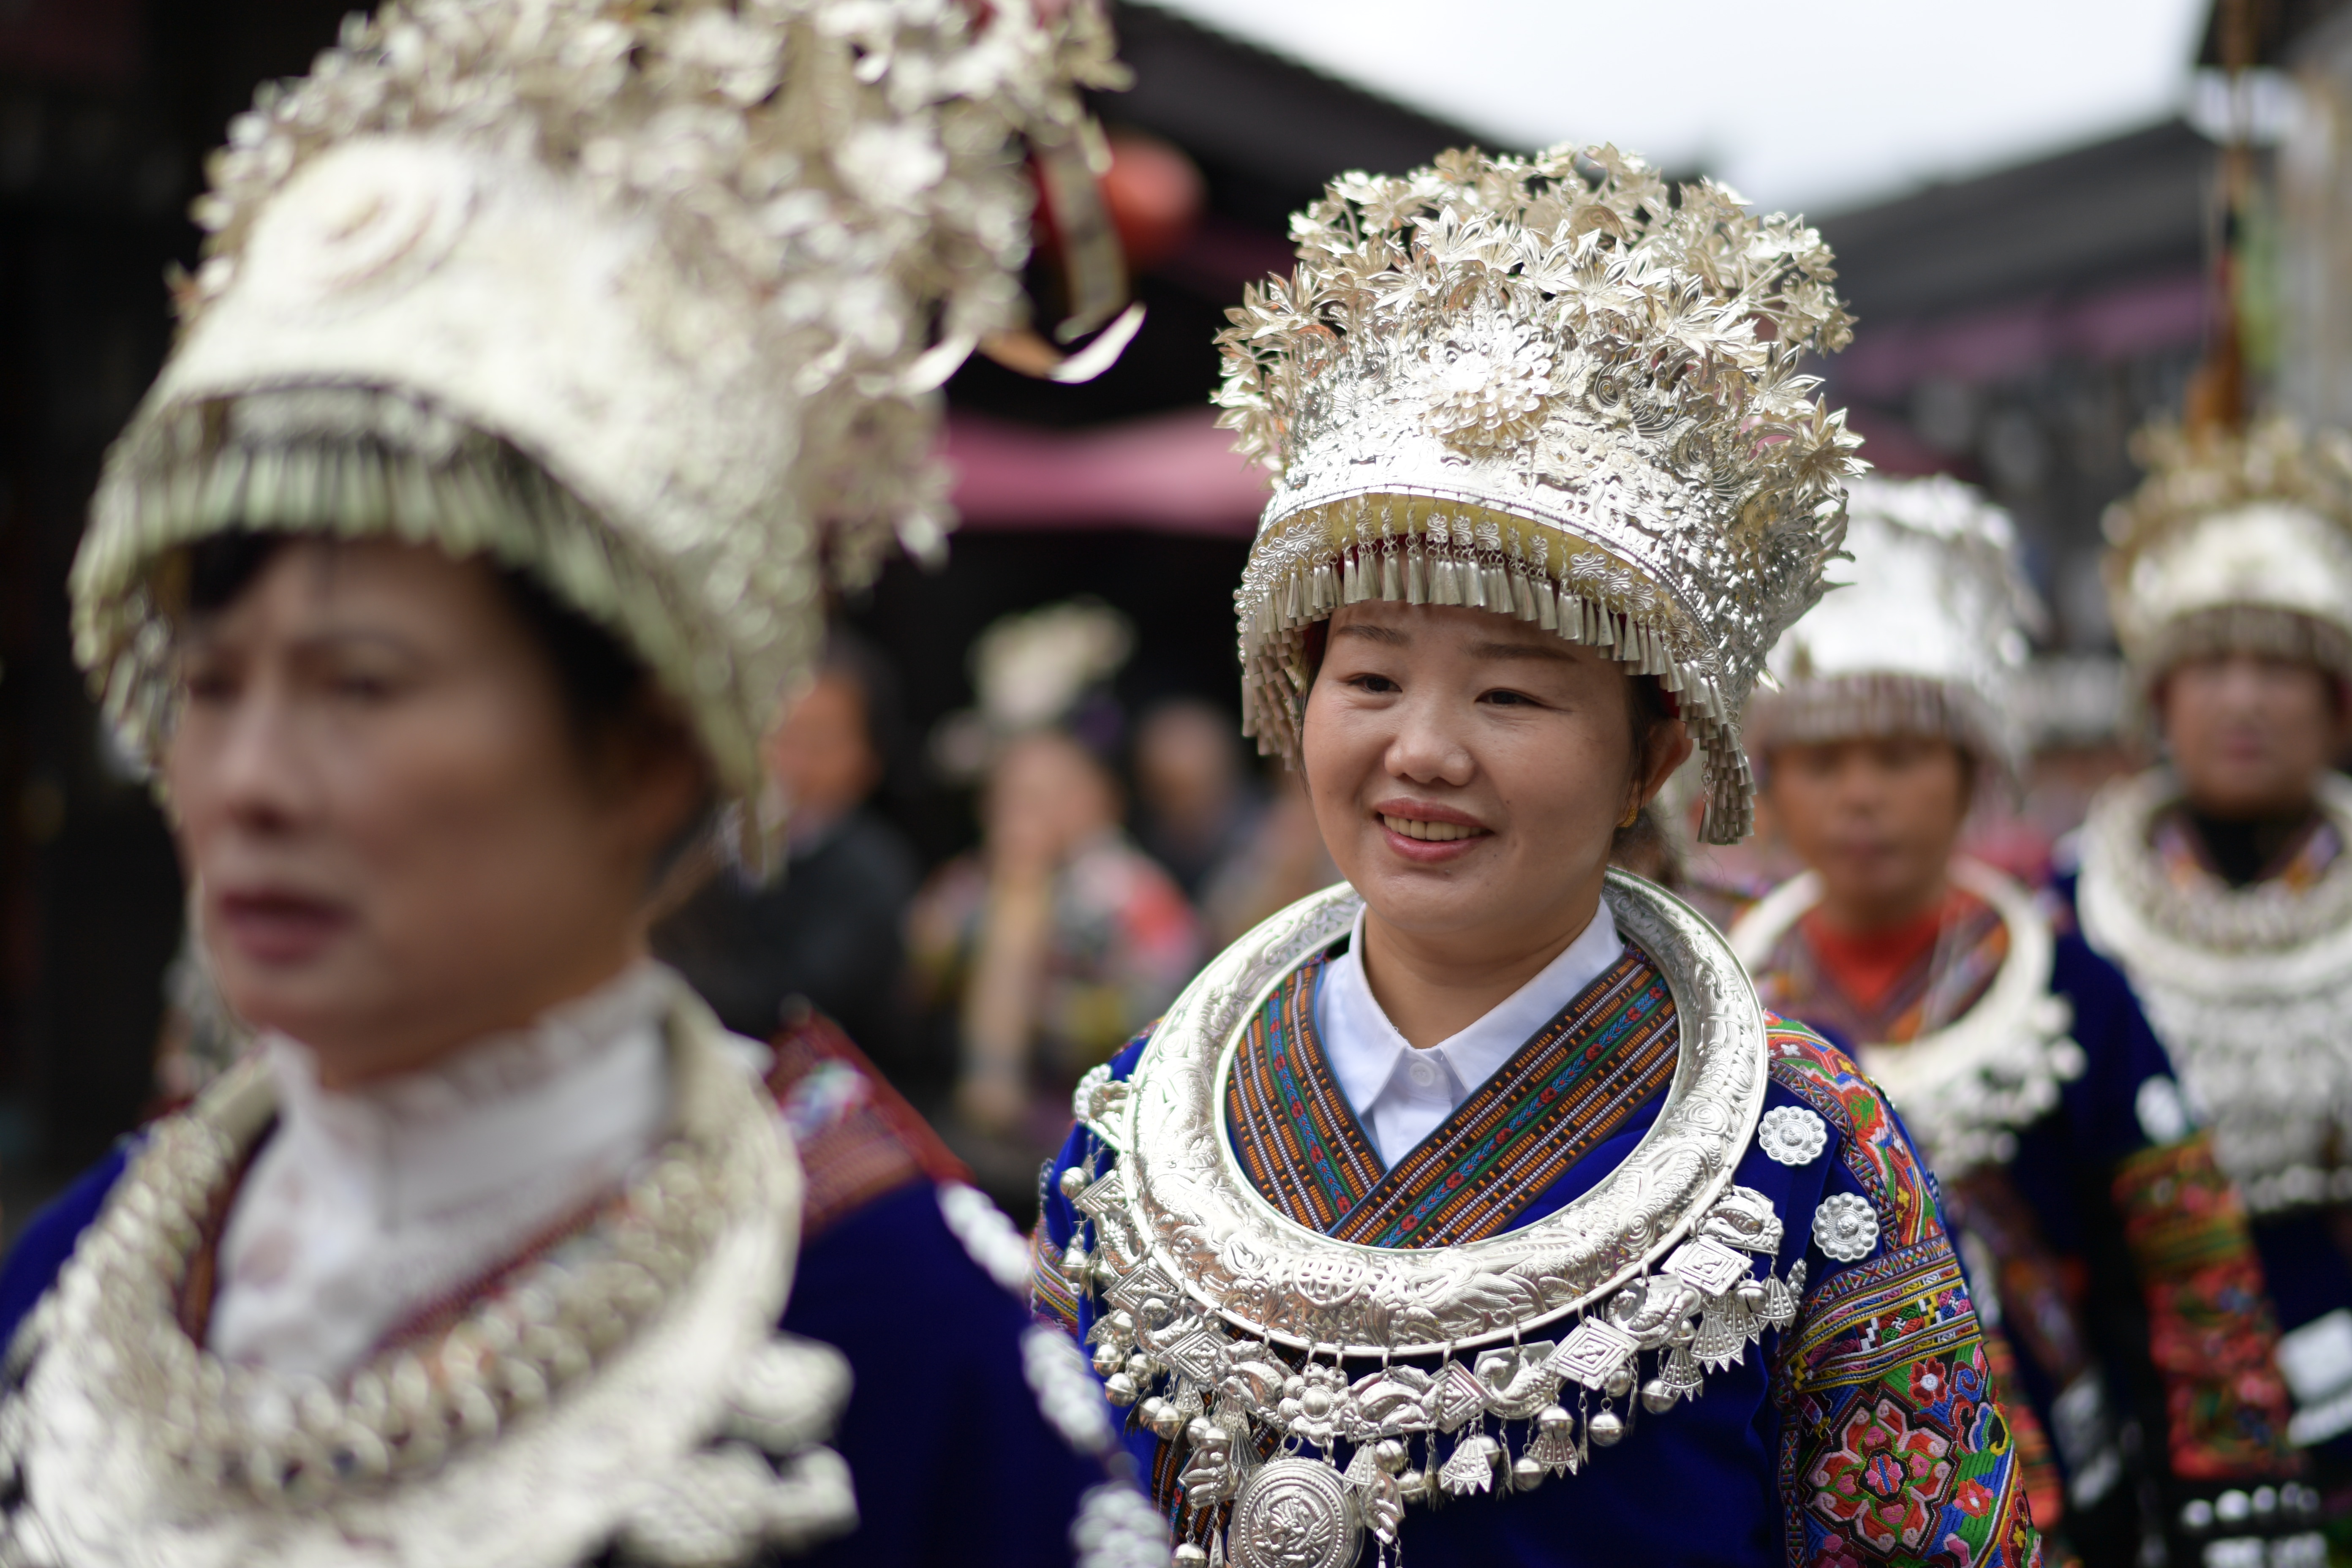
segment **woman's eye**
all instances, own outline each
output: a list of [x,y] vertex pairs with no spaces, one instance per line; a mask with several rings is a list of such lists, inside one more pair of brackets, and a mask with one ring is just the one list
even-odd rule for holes
[[1351,677],[1349,683],[1362,691],[1371,694],[1387,694],[1395,692],[1401,689],[1394,681],[1382,675],[1366,673]]
[[184,679],[187,700],[194,703],[210,705],[224,702],[234,698],[236,684],[227,671],[207,668],[194,668],[186,671]]
[[347,671],[336,674],[330,681],[330,689],[337,698],[355,702],[373,704],[387,700],[397,694],[399,685],[390,677],[369,671]]
[[1535,700],[1524,693],[1507,689],[1495,689],[1483,694],[1481,700],[1491,704],[1504,706],[1534,705]]

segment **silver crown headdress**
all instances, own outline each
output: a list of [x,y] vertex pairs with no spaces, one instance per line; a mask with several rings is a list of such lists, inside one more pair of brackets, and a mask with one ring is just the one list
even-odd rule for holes
[[1246,731],[1295,761],[1309,682],[1305,629],[1341,605],[1370,598],[1487,607],[1602,649],[1672,691],[1707,761],[1706,837],[1732,842],[1750,825],[1752,786],[1738,717],[1773,640],[1819,594],[1821,564],[1842,533],[1841,480],[1860,469],[1854,437],[1797,368],[1804,351],[1839,349],[1851,335],[1824,245],[1800,219],[1754,216],[1729,189],[1704,180],[1671,192],[1647,165],[1612,148],[1561,148],[1525,160],[1453,152],[1403,178],[1348,174],[1292,223],[1300,259],[1295,276],[1251,289],[1223,335],[1224,423],[1278,476],[1237,595]]
[[169,720],[174,548],[229,528],[415,539],[533,571],[562,599],[616,632],[688,709],[725,789],[741,799],[757,790],[759,737],[815,651],[823,573],[866,575],[892,538],[935,548],[948,516],[932,447],[938,386],[984,333],[1018,324],[1034,196],[1021,143],[1067,145],[1087,128],[1078,89],[1117,72],[1096,0],[966,5],[952,0],[401,0],[352,21],[304,79],[265,87],[215,159],[195,216],[209,234],[205,262],[182,287],[183,338],[107,464],[73,577],[78,654],[134,745],[151,749]]
[[2108,509],[2104,526],[2112,547],[2105,565],[2111,617],[2126,658],[2144,684],[2152,684],[2180,660],[2219,652],[2263,652],[2308,662],[2352,681],[2352,437],[2337,430],[2308,434],[2285,418],[2271,418],[2242,433],[2150,427],[2135,437],[2135,453],[2149,474],[2137,492]]
[[1781,637],[1767,664],[1780,689],[1759,692],[1749,709],[1746,739],[1759,758],[1774,744],[1909,734],[1947,738],[2014,781],[2027,747],[2017,699],[2017,680],[2031,654],[2028,633],[2042,624],[2042,606],[2018,570],[2014,530],[2008,514],[1968,485],[1939,476],[1916,479],[1858,479],[1847,486],[1846,578]]

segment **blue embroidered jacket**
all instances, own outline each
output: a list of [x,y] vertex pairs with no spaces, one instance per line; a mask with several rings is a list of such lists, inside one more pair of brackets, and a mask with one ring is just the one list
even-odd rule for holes
[[[2214,1164],[2207,1137],[2189,1127],[2168,1060],[2123,974],[2085,943],[2058,910],[2049,990],[2067,1002],[2083,1070],[2060,1086],[2057,1106],[2015,1132],[2013,1152],[2001,1163],[1943,1175],[1949,1220],[1965,1243],[1979,1301],[1994,1300],[1987,1347],[2015,1421],[2037,1521],[2095,1563],[2137,1562],[2147,1523],[2125,1454],[2135,1447],[2157,1475],[2164,1523],[2176,1531],[2189,1500],[2294,1479],[2300,1465],[2285,1442],[2286,1392],[2274,1366],[2277,1327],[2241,1205]],[[1870,1026],[1793,928],[1755,972],[1766,998],[1846,1049],[1848,1031]],[[1971,966],[1987,987],[2009,951],[2000,922],[1980,908],[1948,918],[1944,939],[1894,984],[1877,1018],[1903,1011],[1904,998]],[[2260,1521],[2263,1531],[2308,1530],[2310,1521],[2294,1508]],[[2126,1445],[2124,1421],[2137,1417],[2144,1442]],[[2181,1533],[2173,1545],[2194,1556],[2200,1541]]]
[[[1820,1152],[1791,1165],[1750,1142],[1734,1180],[1767,1196],[1785,1225],[1780,1252],[1756,1266],[1783,1277],[1802,1259],[1806,1281],[1797,1322],[1706,1379],[1702,1394],[1659,1415],[1638,1412],[1619,1445],[1591,1450],[1589,1470],[1523,1490],[1410,1508],[1401,1531],[1402,1559],[1419,1567],[1537,1565],[1926,1563],[2020,1568],[2041,1561],[2011,1429],[1993,1394],[1979,1324],[1928,1175],[1890,1110],[1845,1058],[1809,1030],[1773,1022],[1766,1111],[1803,1107],[1827,1129]],[[1239,1146],[1244,1121],[1322,1177],[1330,1208],[1372,1207],[1391,1237],[1417,1215],[1442,1220],[1440,1240],[1524,1226],[1586,1192],[1630,1153],[1656,1116],[1675,1056],[1670,997],[1634,995],[1602,1029],[1561,1026],[1624,975],[1604,975],[1396,1168],[1418,1173],[1414,1189],[1350,1187],[1348,1124],[1317,1109],[1340,1098],[1312,1035],[1312,989],[1321,965],[1309,963],[1279,987],[1252,1026],[1226,1105],[1244,1168],[1278,1208],[1310,1225],[1314,1205],[1286,1190],[1276,1163]],[[1098,1173],[1117,1158],[1080,1127],[1049,1172],[1034,1249],[1038,1311],[1083,1338],[1103,1308],[1060,1268],[1082,1222],[1059,1188],[1059,1173],[1091,1162]],[[1866,1204],[1878,1233],[1865,1255],[1845,1262],[1815,1241],[1815,1215],[1837,1194]],[[1128,1439],[1172,1527],[1188,1521],[1173,1447],[1132,1423]],[[1588,1108],[1570,1125],[1548,1121],[1545,1108],[1583,1095]],[[1148,1043],[1149,1032],[1115,1058],[1114,1077],[1130,1074]],[[1546,1155],[1561,1144],[1589,1145],[1563,1169]],[[1645,1045],[1664,1033],[1669,1047],[1654,1061]],[[1516,1133],[1532,1127],[1536,1147],[1515,1147]],[[1467,1184],[1477,1192],[1466,1206],[1448,1200]],[[1345,1233],[1348,1212],[1316,1228]],[[1584,1092],[1614,1074],[1611,1094]]]
[[[2352,1308],[2352,1235],[2347,1235],[2347,1221],[2352,1221],[2352,1203],[2305,1206],[2256,1216],[2251,1222],[2252,1240],[2282,1335],[2289,1336],[2332,1314]],[[2352,1431],[2339,1430],[2315,1446],[2338,1471],[2352,1468]],[[2079,875],[2068,868],[2053,881],[2053,890],[2073,920]],[[2331,1503],[2331,1515],[2340,1511]]]
[[[828,1443],[848,1461],[861,1521],[856,1531],[792,1561],[847,1568],[982,1564],[1024,1568],[1088,1562],[1072,1534],[1090,1496],[1128,1486],[1124,1455],[1089,1455],[1072,1444],[1099,1406],[1047,1417],[1034,1324],[1002,1254],[984,1262],[965,1224],[952,1227],[941,1198],[961,1170],[923,1124],[825,1020],[814,1017],[779,1038],[770,1086],[793,1131],[808,1184],[802,1244],[782,1329],[839,1348],[852,1365],[854,1392]],[[135,1142],[128,1141],[29,1222],[0,1269],[0,1344],[7,1342],[54,1281],[123,1170]],[[998,1219],[1014,1267],[1021,1260],[1018,1236]]]

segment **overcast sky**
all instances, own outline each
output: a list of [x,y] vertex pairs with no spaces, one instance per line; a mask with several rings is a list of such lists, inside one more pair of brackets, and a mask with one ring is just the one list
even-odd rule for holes
[[1971,174],[2152,122],[2179,109],[2208,0],[1154,0],[1171,8],[1452,119],[1507,146],[1530,147],[1565,139],[1610,140],[1675,169],[1704,167],[1764,206],[1833,212],[1944,177]]

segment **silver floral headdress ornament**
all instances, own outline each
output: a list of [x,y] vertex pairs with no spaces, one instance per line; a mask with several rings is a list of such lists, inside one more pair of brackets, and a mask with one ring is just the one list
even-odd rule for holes
[[2018,682],[2031,655],[2029,633],[2042,626],[2042,608],[2017,566],[2014,529],[2008,514],[1969,486],[1940,476],[1908,479],[1860,478],[1847,484],[1847,564],[1821,601],[1780,637],[1767,662],[1780,689],[1759,691],[1748,713],[1746,741],[1759,758],[1778,743],[1818,742],[1868,736],[1922,735],[1949,740],[2011,782],[2019,778],[2027,742],[2019,718]]
[[1752,821],[1752,780],[1738,731],[1741,711],[1774,638],[1819,595],[1822,563],[1843,534],[1842,480],[1861,469],[1854,437],[1798,368],[1805,351],[1840,349],[1851,336],[1824,244],[1798,219],[1751,215],[1735,193],[1706,180],[1670,190],[1643,162],[1609,148],[1553,150],[1528,160],[1454,152],[1402,178],[1348,174],[1292,222],[1300,260],[1293,278],[1252,288],[1223,335],[1224,424],[1277,475],[1237,597],[1247,731],[1295,761],[1308,683],[1307,627],[1363,599],[1485,606],[1604,650],[1672,692],[1706,761],[1708,840],[1735,841]]
[[2284,417],[2272,417],[2243,430],[2152,426],[2134,438],[2135,455],[2149,472],[2138,490],[2108,509],[2104,526],[2112,548],[2105,563],[2111,616],[2126,656],[2143,686],[2152,686],[2181,660],[2226,651],[2270,654],[2314,664],[2342,680],[2352,681],[2352,437],[2339,431],[2307,433]]
[[1097,0],[398,0],[347,26],[306,79],[265,87],[215,159],[197,211],[207,258],[180,289],[184,332],[161,376],[109,458],[72,578],[78,655],[133,746],[150,751],[169,725],[177,547],[229,528],[415,539],[525,569],[624,639],[687,709],[726,791],[742,800],[758,789],[758,739],[815,654],[824,574],[859,581],[893,542],[932,552],[950,519],[932,448],[939,384],[987,334],[1019,328],[1034,202],[1024,150],[1066,150],[1092,132],[1077,89],[1118,76]]

